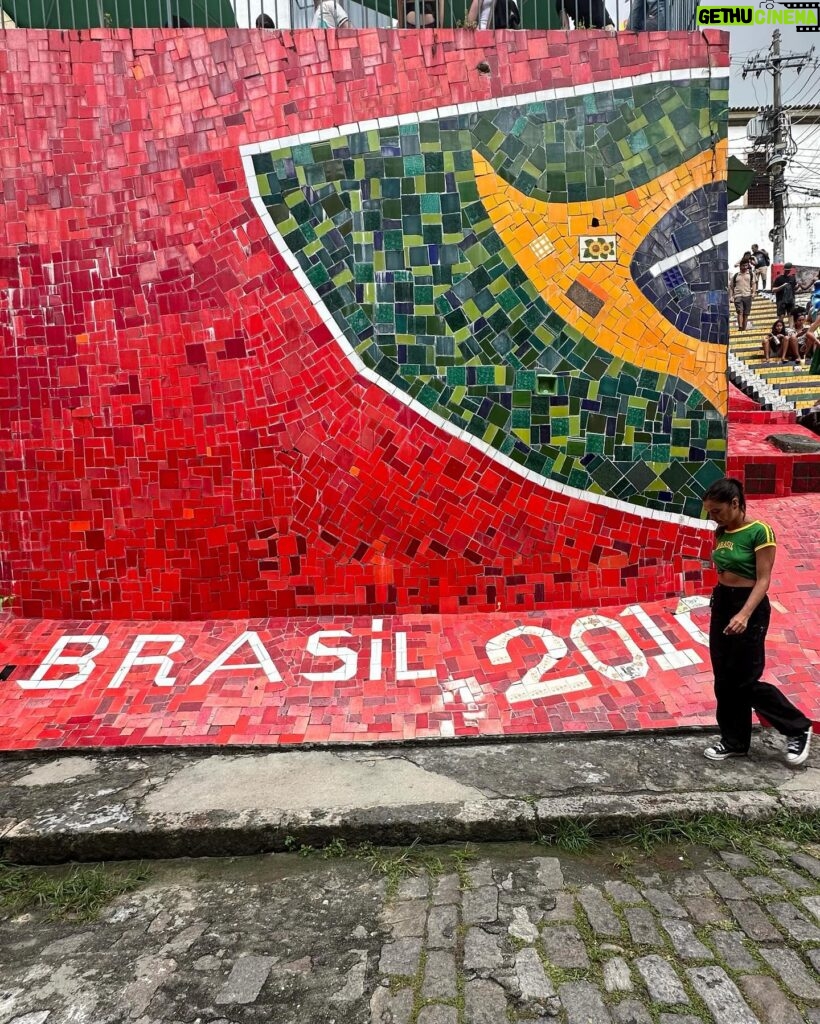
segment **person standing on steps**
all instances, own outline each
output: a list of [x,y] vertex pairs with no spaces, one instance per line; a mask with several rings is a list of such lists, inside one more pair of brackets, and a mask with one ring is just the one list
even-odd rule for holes
[[761,249],[757,244],[752,244],[751,251],[752,264],[754,268],[757,281],[757,287],[758,291],[762,291],[766,290],[767,275],[767,269],[771,262],[769,254],[765,249]]
[[712,593],[709,645],[717,707],[716,714],[721,739],[703,752],[707,758],[716,761],[746,755],[750,747],[753,709],[787,738],[786,761],[793,766],[803,764],[808,757],[813,724],[778,688],[761,680],[765,664],[765,641],[770,619],[770,603],[767,597],[776,550],[775,532],[767,524],[747,517],[743,485],[736,479],[724,478],[711,485],[704,495],[703,505],[708,517],[718,525],[712,557],[720,580]]
[[756,280],[754,272],[749,262],[742,261],[738,272],[733,275],[730,282],[730,297],[733,301],[735,306],[739,331],[746,331],[748,324],[748,319],[751,312],[753,299],[756,293]]
[[776,303],[776,310],[778,318],[785,319],[793,317],[795,310],[796,280],[792,273],[794,264],[786,263],[781,274],[773,280],[771,290],[774,295]]

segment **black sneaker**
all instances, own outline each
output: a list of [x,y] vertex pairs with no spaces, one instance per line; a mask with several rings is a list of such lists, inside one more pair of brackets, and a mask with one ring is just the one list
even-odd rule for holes
[[811,728],[796,736],[788,737],[786,759],[787,763],[795,766],[803,764],[807,759],[809,755],[812,732]]
[[716,761],[721,761],[733,757],[739,757],[746,756],[746,752],[735,751],[728,748],[724,745],[722,741],[718,741],[704,751],[704,756],[708,759]]

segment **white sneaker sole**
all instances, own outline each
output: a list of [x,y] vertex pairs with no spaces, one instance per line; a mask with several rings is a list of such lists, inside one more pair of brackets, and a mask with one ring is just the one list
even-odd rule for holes
[[798,766],[804,763],[808,758],[810,751],[812,733],[810,730],[804,750],[798,755],[786,755],[786,760],[789,765]]
[[718,762],[732,758],[748,756],[744,753],[736,752],[729,752],[718,754],[713,753],[707,750],[708,751],[704,751],[704,755],[707,759]]

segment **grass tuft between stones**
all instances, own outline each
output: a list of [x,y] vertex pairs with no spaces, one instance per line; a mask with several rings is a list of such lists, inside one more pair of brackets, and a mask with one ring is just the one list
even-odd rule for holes
[[[588,852],[605,840],[612,842],[620,840],[626,847],[636,847],[647,855],[662,845],[684,842],[715,849],[731,848],[742,851],[756,861],[760,858],[758,847],[762,844],[775,844],[784,841],[802,844],[820,841],[820,813],[797,814],[784,811],[767,820],[745,820],[721,813],[707,813],[689,818],[675,817],[653,819],[631,823],[596,822],[572,818],[556,819],[538,831],[538,842],[572,853]],[[623,866],[628,868],[630,861],[628,853],[620,852]]]
[[93,920],[104,906],[120,895],[134,890],[150,876],[148,870],[141,865],[127,869],[112,868],[103,864],[90,867],[76,865],[67,870],[46,870],[34,868],[21,868],[0,864],[0,904],[14,914],[39,909],[46,911],[51,919],[66,919],[84,921]]
[[335,838],[325,846],[319,848],[299,843],[293,836],[286,836],[284,842],[286,850],[304,857],[315,856],[327,859],[348,858],[366,863],[372,873],[385,879],[388,898],[395,896],[402,881],[408,878],[426,874],[433,879],[450,870],[458,875],[461,890],[465,890],[471,887],[467,865],[476,858],[476,853],[468,846],[452,849],[443,854],[434,853],[422,846],[418,837],[408,846],[401,848],[377,846],[369,842],[351,845],[341,838]]

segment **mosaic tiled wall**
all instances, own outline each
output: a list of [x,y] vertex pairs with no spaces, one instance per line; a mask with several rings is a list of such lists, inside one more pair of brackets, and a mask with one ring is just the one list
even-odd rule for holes
[[725,393],[725,124],[728,53],[721,35],[339,32],[145,31],[7,34],[0,52],[0,185],[0,323],[5,341],[0,389],[3,570],[27,615],[144,618],[521,608],[658,598],[698,582],[706,536],[697,520],[702,490],[723,471]]

